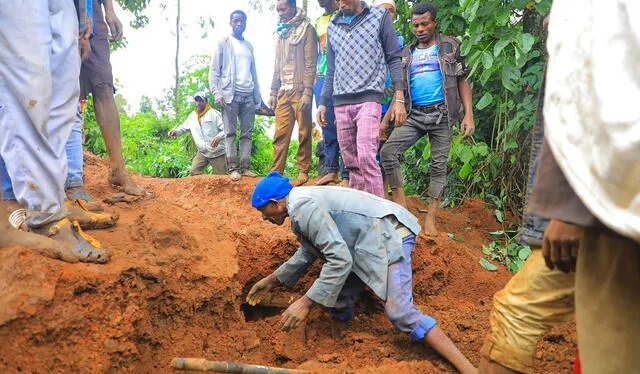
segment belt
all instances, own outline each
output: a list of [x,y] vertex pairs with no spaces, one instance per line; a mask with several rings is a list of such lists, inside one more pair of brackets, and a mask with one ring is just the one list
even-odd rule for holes
[[440,102],[440,103],[433,104],[425,106],[412,106],[412,110],[420,111],[420,112],[424,113],[428,113],[439,112],[439,116],[436,122],[436,125],[440,124],[442,120],[444,115],[447,114],[447,108],[444,102]]

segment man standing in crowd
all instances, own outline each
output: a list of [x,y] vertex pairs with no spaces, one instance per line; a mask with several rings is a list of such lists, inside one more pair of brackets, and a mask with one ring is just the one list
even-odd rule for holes
[[198,93],[194,98],[196,109],[190,113],[186,120],[179,126],[169,132],[168,137],[174,138],[190,131],[197,148],[197,153],[193,159],[190,174],[191,176],[201,175],[208,164],[212,166],[215,174],[224,175],[227,173],[227,164],[225,156],[224,134],[221,115],[209,105],[207,96],[203,93]]
[[278,15],[276,56],[269,103],[270,107],[275,108],[276,128],[273,142],[274,150],[274,158],[272,170],[284,173],[292,131],[296,122],[298,123],[298,135],[299,145],[297,158],[299,171],[297,183],[302,184],[307,182],[312,159],[312,122],[311,113],[318,52],[315,38],[316,33],[303,9],[296,7],[296,0],[277,0],[277,9]]
[[[61,244],[53,254],[67,261],[108,262],[111,253],[81,231],[77,222],[72,222],[67,218],[68,212],[64,204],[64,186],[67,175],[67,164],[65,146],[74,123],[79,92],[78,81],[80,70],[80,58],[78,52],[78,17],[72,2],[64,1],[55,1],[44,3],[37,1],[23,1],[16,4],[2,1],[0,7],[0,63],[0,157],[4,160],[18,204],[26,208],[26,212],[15,211],[11,221],[15,228],[26,228],[38,234],[50,237]],[[19,231],[10,229],[3,236],[5,241],[12,241],[6,237],[14,236],[18,243],[23,235]]]
[[398,123],[381,150],[383,169],[392,191],[391,200],[406,207],[406,201],[403,188],[404,182],[399,158],[424,135],[428,135],[431,144],[430,183],[428,194],[431,199],[425,225],[426,235],[435,236],[439,234],[435,223],[437,210],[442,199],[446,182],[447,164],[453,135],[451,126],[458,120],[461,102],[464,108],[465,115],[462,121],[461,130],[465,138],[471,136],[475,130],[473,118],[472,91],[466,76],[465,60],[460,53],[460,43],[457,39],[439,34],[437,30],[438,23],[436,9],[431,3],[420,3],[413,6],[411,22],[418,42],[403,49],[403,60],[407,61],[405,67],[405,74],[408,85],[408,107],[410,114],[406,124]]
[[312,306],[318,304],[331,309],[332,319],[340,321],[352,321],[359,296],[367,285],[379,298],[385,301],[385,312],[395,328],[410,335],[413,341],[420,342],[431,347],[447,359],[462,373],[476,373],[474,367],[440,328],[435,319],[422,313],[413,303],[411,256],[420,227],[415,216],[399,205],[364,192],[351,189],[319,186],[295,188],[277,172],[273,172],[257,184],[252,197],[252,206],[260,211],[264,219],[281,226],[288,216],[291,220],[291,226],[301,245],[295,254],[273,273],[255,284],[248,293],[247,302],[253,305],[258,304],[269,290],[279,283],[292,287],[317,259],[324,261],[320,275],[305,295],[290,305],[283,315],[280,329],[287,331],[297,328],[307,316]]
[[379,134],[381,118],[381,105],[384,101],[385,81],[390,70],[395,91],[392,107],[392,118],[401,125],[406,119],[406,112],[404,106],[404,84],[402,73],[401,51],[398,47],[396,34],[391,16],[384,8],[376,6],[371,7],[366,3],[359,0],[340,0],[340,11],[331,21],[329,25],[327,48],[327,61],[328,67],[317,117],[318,123],[325,127],[327,123],[327,107],[333,99],[335,110],[339,144],[350,179],[350,187],[368,192],[381,197],[385,197],[381,170],[376,159],[379,145]]
[[[91,53],[87,61],[83,62],[80,74],[80,99],[86,99],[89,93],[93,93],[96,120],[101,129],[110,160],[110,171],[108,179],[109,183],[121,187],[125,193],[133,195],[145,195],[144,189],[136,184],[127,173],[122,152],[122,145],[119,113],[115,102],[112,69],[110,61],[109,42],[109,30],[111,34],[111,41],[118,41],[122,38],[123,28],[115,13],[113,6],[113,0],[93,0],[94,37],[90,39]],[[69,196],[70,200],[75,200],[78,196]]]
[[[262,101],[259,88],[253,46],[242,36],[246,29],[247,17],[243,11],[235,10],[230,14],[230,23],[232,30],[232,34],[219,40],[213,52],[210,69],[209,84],[215,99],[216,105],[221,108],[224,125],[226,155],[232,180],[237,182],[242,176],[249,177],[257,177],[257,175],[250,171],[251,165],[252,136],[255,118],[255,111],[260,108]],[[236,141],[237,125],[238,121],[240,125],[240,162],[238,162],[238,147]]]
[[[324,143],[324,163],[323,167],[326,172],[318,181],[315,185],[325,185],[331,183],[339,183],[340,179],[338,175],[338,171],[340,167],[339,161],[340,151],[337,134],[334,109],[332,99],[326,104],[326,125],[321,124]],[[315,29],[317,34],[320,51],[318,59],[316,83],[314,87],[314,93],[316,104],[319,107],[327,69],[327,45],[328,29],[331,18],[338,12],[337,0],[318,0],[318,5],[324,9],[324,13],[316,21]],[[348,181],[348,174],[345,172],[342,177]]]

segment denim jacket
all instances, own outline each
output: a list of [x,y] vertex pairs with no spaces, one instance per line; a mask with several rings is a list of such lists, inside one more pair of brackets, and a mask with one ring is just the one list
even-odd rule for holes
[[285,285],[293,286],[315,260],[320,258],[325,261],[319,277],[305,294],[312,300],[327,307],[334,306],[348,276],[352,271],[382,299],[386,300],[388,266],[404,259],[402,240],[396,232],[396,228],[391,216],[417,236],[421,229],[415,216],[399,205],[364,192],[340,187],[297,187],[290,192],[287,202],[287,206],[293,231],[297,236],[301,246],[291,258],[277,269],[275,273],[278,280]]
[[[449,123],[450,126],[461,119],[461,97],[458,87],[458,81],[467,77],[468,69],[465,62],[465,58],[460,54],[460,47],[461,43],[458,39],[437,33],[436,36],[436,42],[439,47],[439,56],[440,68],[443,78],[443,87],[445,99],[445,103],[447,107]],[[417,44],[414,43],[405,47],[402,52],[402,59],[407,89],[405,93],[406,100],[407,114],[411,111],[412,106],[411,89],[411,72],[412,54]]]

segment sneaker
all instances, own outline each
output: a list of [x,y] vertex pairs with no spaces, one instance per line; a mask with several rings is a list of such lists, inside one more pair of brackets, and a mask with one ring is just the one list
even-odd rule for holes
[[241,174],[236,170],[235,170],[231,173],[231,177],[232,181],[239,181],[241,178]]
[[247,177],[254,178],[259,177],[258,175],[248,170],[247,170],[242,173],[242,176]]

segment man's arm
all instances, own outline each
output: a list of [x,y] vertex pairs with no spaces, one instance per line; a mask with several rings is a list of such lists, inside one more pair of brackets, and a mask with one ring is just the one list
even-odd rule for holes
[[389,69],[395,91],[393,100],[388,111],[390,114],[390,120],[393,120],[397,126],[402,126],[406,120],[407,115],[405,105],[405,99],[404,90],[406,86],[403,75],[402,54],[398,45],[398,41],[392,19],[389,12],[385,12],[383,17],[382,26],[380,30],[380,36],[386,61]]
[[327,34],[326,51],[327,49],[327,71],[325,75],[325,79],[321,95],[321,100],[320,105],[327,106],[331,101],[333,97],[333,85],[335,70],[335,53],[331,46],[329,34]]
[[114,9],[113,5],[112,0],[104,0],[103,3],[104,10],[105,20],[109,28],[111,35],[110,41],[116,42],[121,40],[123,33],[123,27],[120,21],[116,15]]
[[220,83],[220,78],[221,66],[222,62],[220,56],[222,53],[223,44],[222,40],[218,40],[212,53],[209,75],[209,87],[216,100],[216,103],[221,100],[224,101],[219,87]]
[[251,72],[253,80],[254,87],[253,91],[254,95],[254,100],[255,108],[256,110],[260,108],[261,106],[262,101],[258,79],[256,66],[254,52],[253,47],[251,47],[252,58],[251,67]]
[[277,104],[277,95],[281,85],[279,66],[280,64],[280,56],[282,53],[281,46],[281,42],[279,38],[278,38],[276,50],[276,56],[274,66],[274,71],[272,79],[271,90],[269,102],[269,105],[274,111]]
[[313,90],[317,71],[318,49],[318,44],[316,40],[316,32],[313,26],[309,25],[307,32],[304,49],[305,63],[304,77],[303,78],[304,90],[303,95],[312,99],[313,95]]
[[279,282],[290,287],[294,286],[300,277],[304,275],[309,267],[315,261],[317,257],[303,246],[301,246],[288,261],[282,264],[274,273]]
[[458,88],[463,106],[464,111],[465,115],[461,123],[461,129],[460,129],[464,139],[472,136],[475,130],[472,96],[472,89],[466,77],[459,77],[458,80]]
[[309,199],[301,203],[291,211],[291,218],[294,225],[298,227],[302,235],[309,240],[316,250],[320,252],[326,261],[322,268],[320,275],[306,293],[307,297],[317,303],[327,307],[333,307],[352,268],[353,260],[348,247],[331,216],[325,207]]
[[189,123],[192,119],[192,118],[195,113],[196,112],[192,112],[183,123],[168,132],[168,136],[171,138],[175,137],[180,136],[190,131]]

